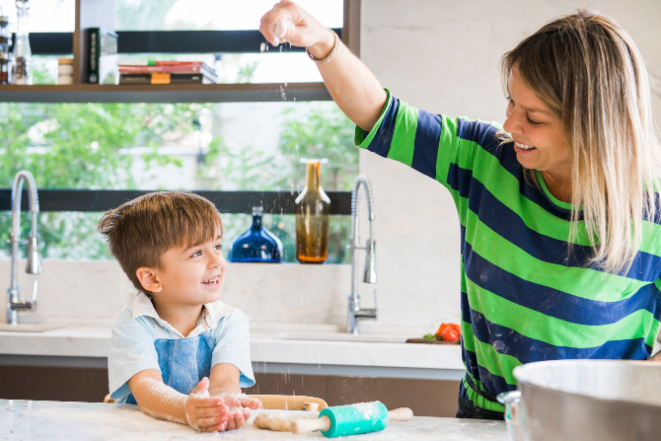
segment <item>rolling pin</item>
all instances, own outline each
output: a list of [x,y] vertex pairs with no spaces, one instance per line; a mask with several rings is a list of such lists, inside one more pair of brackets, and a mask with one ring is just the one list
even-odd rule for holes
[[341,406],[329,407],[321,410],[318,419],[295,420],[291,424],[290,429],[292,433],[303,434],[318,430],[326,437],[334,437],[366,433],[381,431],[387,427],[389,420],[400,421],[408,421],[413,415],[410,408],[400,408],[389,412],[383,403],[376,401],[372,402]]

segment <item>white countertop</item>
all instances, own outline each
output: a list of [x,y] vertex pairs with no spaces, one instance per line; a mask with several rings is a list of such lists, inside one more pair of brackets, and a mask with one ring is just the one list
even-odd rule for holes
[[[284,331],[268,330],[256,326],[251,333],[251,356],[257,372],[278,372],[278,366],[304,366],[308,369],[292,373],[340,374],[345,371],[347,375],[383,376],[420,378],[459,379],[464,371],[459,345],[406,344],[404,340],[412,335],[374,334],[355,336],[319,327],[322,331],[306,328],[305,332],[295,331],[290,327]],[[0,355],[56,357],[81,357],[106,358],[110,348],[111,327],[75,326],[66,326],[41,332],[0,332]],[[346,371],[346,367],[351,367],[353,371]],[[360,370],[369,369],[361,375]]]
[[[255,428],[250,422],[239,430],[222,433],[197,433],[187,426],[153,418],[141,412],[136,406],[94,403],[5,400],[0,400],[0,408],[3,413],[0,419],[0,431],[8,440],[102,440],[143,441],[218,439],[256,441],[303,439],[325,439],[319,432],[303,435],[293,435],[287,432],[274,432]],[[384,431],[359,435],[354,439],[363,441],[402,440],[421,441],[431,440],[458,441],[508,441],[505,423],[501,421],[471,420],[450,418],[415,417],[407,422],[392,421]]]

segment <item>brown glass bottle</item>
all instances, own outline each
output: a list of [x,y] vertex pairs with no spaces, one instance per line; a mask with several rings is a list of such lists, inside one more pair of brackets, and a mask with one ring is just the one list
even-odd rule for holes
[[322,160],[309,158],[306,162],[306,180],[304,189],[295,201],[296,207],[296,249],[297,259],[302,263],[322,263],[327,259],[328,251],[328,241],[330,206],[330,199],[321,187],[320,180],[320,169]]

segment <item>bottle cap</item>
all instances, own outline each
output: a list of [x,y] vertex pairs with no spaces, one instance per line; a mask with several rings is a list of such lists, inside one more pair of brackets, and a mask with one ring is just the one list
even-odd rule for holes
[[317,162],[321,164],[324,164],[328,162],[328,159],[324,158],[302,158],[298,161],[301,163],[312,163]]
[[74,59],[72,58],[58,58],[58,64],[72,64],[74,63]]
[[261,206],[253,206],[252,209],[252,214],[255,215],[262,215],[263,213],[263,207]]

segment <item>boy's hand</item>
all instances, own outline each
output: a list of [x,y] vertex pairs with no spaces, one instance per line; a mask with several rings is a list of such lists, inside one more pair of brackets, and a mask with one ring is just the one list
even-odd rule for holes
[[[227,406],[222,398],[214,397],[210,397],[208,390],[209,380],[205,376],[187,398],[185,405],[186,418],[189,425],[196,430],[206,432],[223,431],[229,428],[229,411]],[[244,420],[242,425],[246,422]]]
[[[230,408],[229,418],[227,426],[227,430],[233,430],[242,427],[250,417],[250,409],[259,409],[262,403],[258,399],[250,398],[241,394],[236,395],[227,395],[223,396],[226,405]],[[239,407],[241,408],[234,412],[230,409]]]

